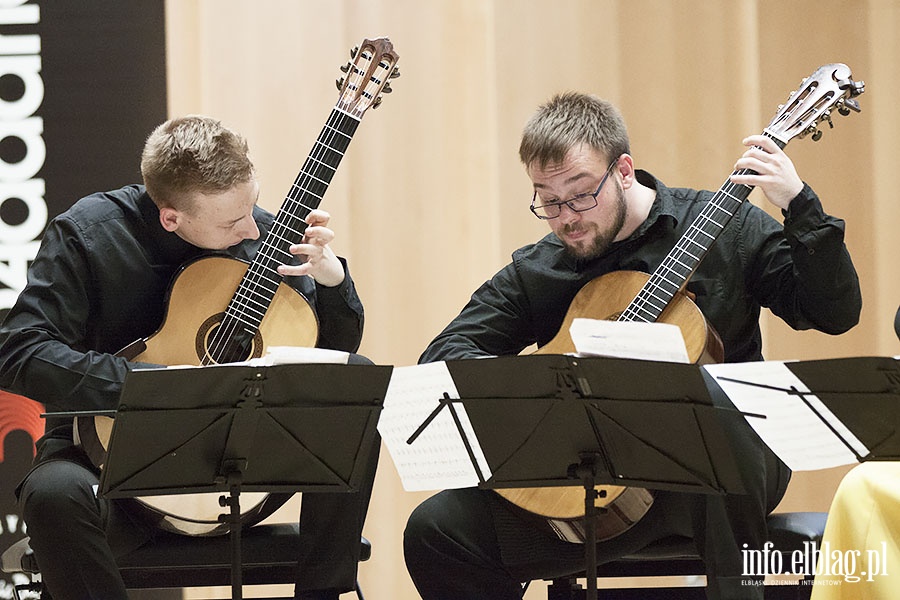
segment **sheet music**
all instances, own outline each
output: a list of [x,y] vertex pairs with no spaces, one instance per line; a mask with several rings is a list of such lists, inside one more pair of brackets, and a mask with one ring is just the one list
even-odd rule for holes
[[569,331],[578,354],[588,356],[600,356],[685,363],[690,362],[681,329],[677,325],[659,322],[623,321],[615,321],[580,318],[574,318]]
[[[794,471],[825,469],[859,462],[856,456],[841,439],[842,436],[861,457],[867,455],[869,451],[834,415],[783,362],[775,361],[707,365],[703,367],[714,377],[739,411],[767,417],[746,416],[748,421],[766,444]],[[792,389],[805,394],[801,396],[784,391]],[[829,428],[826,422],[831,425],[840,436]]]
[[[420,491],[475,487],[479,480],[451,414],[446,406],[410,445],[406,442],[440,404],[439,400],[446,393],[453,399],[459,399],[458,391],[444,362],[394,368],[377,427],[393,460],[406,491]],[[453,404],[484,478],[488,479],[491,474],[462,403]]]

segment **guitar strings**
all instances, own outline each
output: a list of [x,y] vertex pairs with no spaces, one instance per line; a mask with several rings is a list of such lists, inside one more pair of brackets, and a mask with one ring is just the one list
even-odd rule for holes
[[[729,177],[695,219],[685,234],[679,240],[673,250],[669,252],[636,296],[621,314],[618,321],[634,321],[655,322],[684,283],[691,275],[714,242],[752,190],[752,186],[732,183]],[[747,169],[734,171],[731,175],[752,173]],[[669,280],[668,274],[676,274],[675,280]],[[720,212],[724,214],[719,221],[715,215]],[[698,247],[693,253],[689,249],[691,245]]]
[[[305,219],[313,209],[317,207],[323,196],[328,183],[344,154],[333,147],[342,134],[349,145],[349,137],[340,130],[345,129],[349,120],[343,113],[333,110],[284,201],[275,222],[263,241],[226,310],[224,319],[211,338],[208,350],[203,359],[203,364],[216,363],[223,359],[229,343],[242,331],[254,335],[280,282],[280,278],[274,279],[266,275],[274,272],[278,264],[288,262],[292,256],[288,249],[292,239],[289,234],[294,233],[293,239],[299,242],[305,229]],[[334,161],[334,166],[325,162],[330,156]]]
[[[278,265],[292,258],[288,248],[294,239],[299,242],[306,228],[305,217],[319,205],[360,121],[362,113],[352,114],[349,101],[342,95],[292,186],[270,231],[263,242],[226,311],[223,321],[213,334],[209,347],[200,364],[216,363],[222,359],[230,341],[242,331],[254,336],[280,283],[280,278],[270,278],[266,273],[274,273]],[[364,72],[354,66],[348,76],[348,89],[355,95]],[[387,76],[373,77],[369,80],[379,89]],[[377,90],[366,95],[370,101],[377,95]],[[362,52],[361,57],[371,62],[371,57]],[[379,71],[385,71],[385,64],[379,64]],[[267,293],[261,294],[260,287]]]

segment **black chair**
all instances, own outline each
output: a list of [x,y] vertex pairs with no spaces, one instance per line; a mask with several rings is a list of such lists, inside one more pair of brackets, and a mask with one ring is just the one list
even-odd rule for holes
[[[231,586],[231,542],[229,536],[196,537],[164,533],[157,536],[154,541],[119,559],[120,572],[128,589],[144,589]],[[272,584],[294,584],[297,576],[297,557],[299,553],[299,535],[297,523],[261,524],[242,531],[241,539],[242,567],[242,581],[245,586]],[[7,572],[25,572],[33,575],[39,572],[36,561],[27,544],[29,539],[25,538],[3,553],[3,570]],[[371,554],[371,546],[367,538],[361,538],[360,562],[367,560]],[[40,590],[40,582],[35,581],[16,588]],[[365,600],[358,582],[355,593],[360,600]]]
[[[673,576],[698,576],[706,574],[704,565],[689,539],[681,537],[672,537],[660,541],[638,553],[598,566],[597,578],[655,578]],[[773,514],[768,517],[769,539],[772,543],[773,552],[781,552],[783,565],[790,568],[792,552],[797,551],[805,552],[808,547],[803,544],[815,542],[817,547],[821,547],[827,514],[823,512],[792,512]],[[598,598],[605,600],[660,600],[706,598],[704,587],[624,587],[598,589]],[[586,600],[586,591],[577,581],[584,573],[553,579],[548,586],[547,600]],[[812,590],[812,573],[791,585],[766,585],[765,596],[767,600],[803,600],[809,598]]]

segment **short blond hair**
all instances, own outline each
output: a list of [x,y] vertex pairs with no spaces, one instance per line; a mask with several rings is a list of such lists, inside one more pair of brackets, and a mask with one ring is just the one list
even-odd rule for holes
[[254,176],[254,167],[248,155],[249,149],[246,140],[239,134],[226,127],[217,120],[202,115],[189,115],[171,119],[161,124],[149,135],[144,147],[141,162],[141,173],[148,193],[158,207],[170,207],[182,210],[190,208],[184,205],[185,199],[195,192],[216,193],[227,190],[238,184],[250,181]]
[[543,169],[551,165],[560,164],[572,148],[584,144],[599,151],[611,160],[623,154],[630,154],[630,143],[624,119],[618,109],[609,102],[592,95],[574,92],[566,92],[555,96],[545,104],[541,105],[525,125],[519,149],[520,159],[527,168],[534,166]]

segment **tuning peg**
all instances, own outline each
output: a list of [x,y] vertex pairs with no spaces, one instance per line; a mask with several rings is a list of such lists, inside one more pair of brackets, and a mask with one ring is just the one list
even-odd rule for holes
[[858,101],[852,98],[845,98],[838,102],[838,107],[839,113],[845,116],[849,115],[851,110],[855,112],[862,112]]
[[378,108],[381,104],[382,100],[382,96],[379,96],[375,98],[375,99],[372,103],[372,107],[373,109]]
[[824,133],[820,129],[816,129],[812,135],[812,140],[815,141],[819,141]]
[[388,76],[390,80],[391,79],[396,78],[400,76],[400,72],[398,67],[395,66],[392,71],[390,75]]
[[388,94],[392,92],[393,91],[390,85],[390,83],[386,83],[383,89],[383,93]]
[[335,81],[337,89],[340,91],[342,90],[344,81],[344,78],[340,78]]
[[355,59],[357,54],[359,50],[359,46],[354,46],[350,51],[350,55],[351,59]]
[[344,73],[348,73],[349,70],[351,65],[350,64],[349,62],[340,67],[340,70]]

